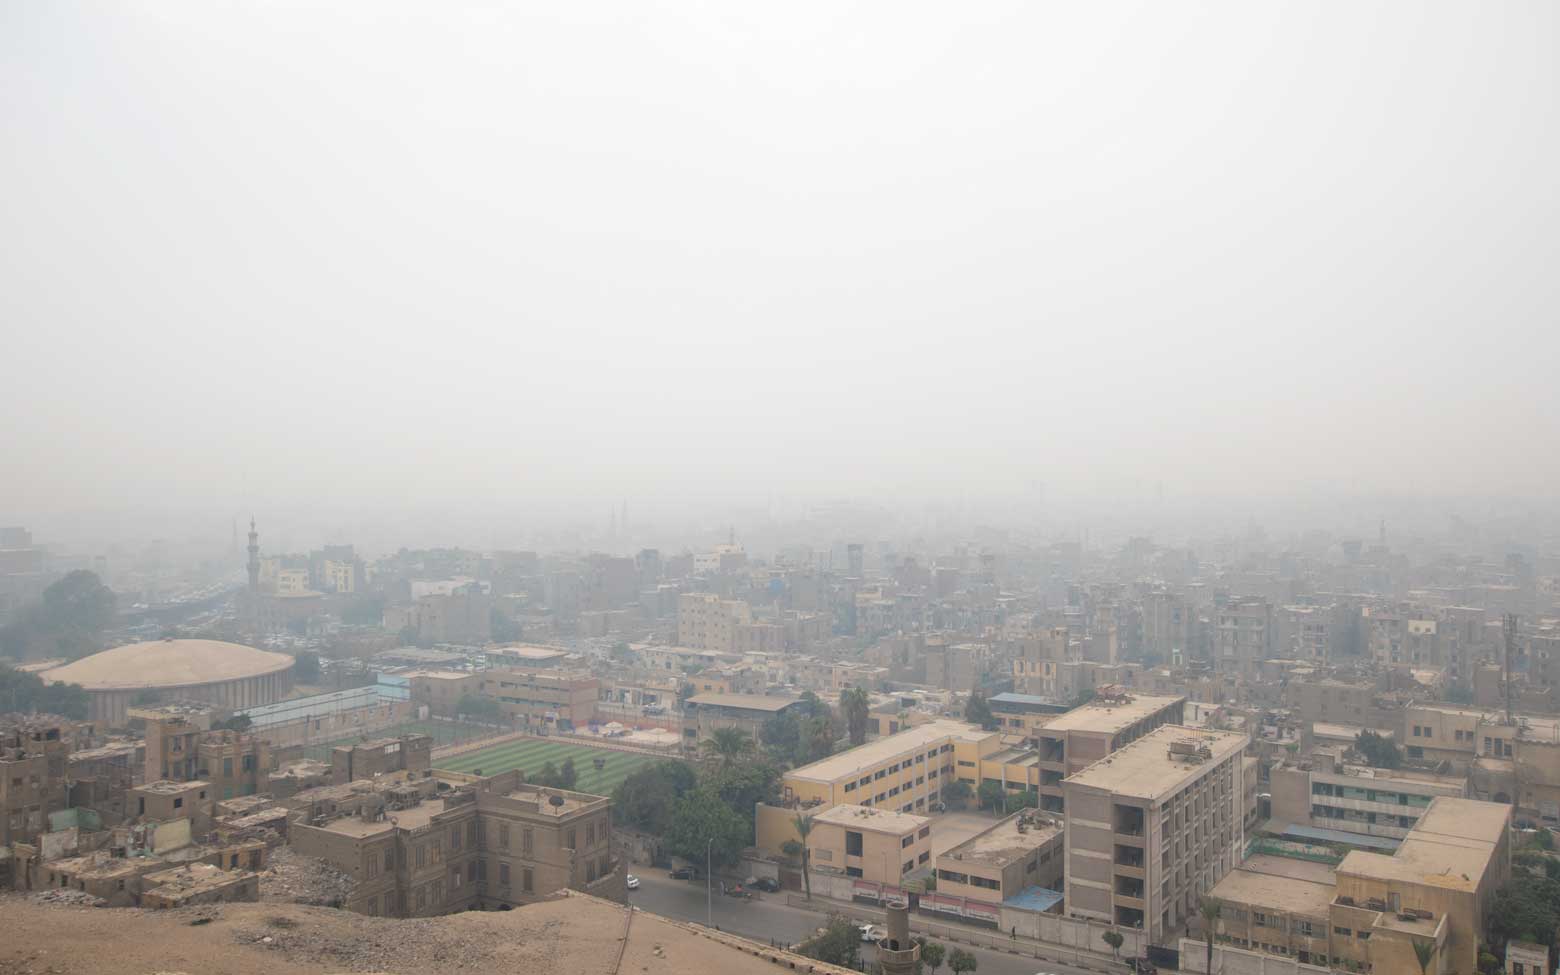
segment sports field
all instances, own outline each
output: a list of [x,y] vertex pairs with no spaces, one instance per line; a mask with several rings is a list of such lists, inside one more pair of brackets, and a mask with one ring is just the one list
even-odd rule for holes
[[314,744],[304,750],[304,757],[329,761],[332,746],[340,744],[351,744],[367,739],[388,738],[412,734],[426,734],[433,737],[435,747],[462,742],[473,738],[499,734],[499,729],[480,725],[448,721],[418,721],[414,720],[366,732],[344,736],[333,740]]
[[[661,760],[656,756],[618,751],[559,741],[527,738],[496,745],[435,762],[435,768],[468,773],[479,768],[484,776],[519,768],[529,777],[534,776],[550,761],[557,767],[561,767],[565,759],[572,758],[577,774],[576,791],[606,796],[626,777],[643,766]],[[604,759],[604,768],[597,770],[594,759]]]

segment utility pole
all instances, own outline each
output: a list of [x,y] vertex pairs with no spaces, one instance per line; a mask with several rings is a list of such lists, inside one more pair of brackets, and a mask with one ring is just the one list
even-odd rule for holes
[[713,836],[707,840],[707,927],[713,927],[712,920],[712,854]]

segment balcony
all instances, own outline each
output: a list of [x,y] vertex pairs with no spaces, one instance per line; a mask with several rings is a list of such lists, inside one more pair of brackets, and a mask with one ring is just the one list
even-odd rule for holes
[[1141,901],[1144,895],[1144,880],[1118,874],[1114,878],[1113,890],[1117,897],[1125,897]]
[[1113,808],[1113,831],[1121,836],[1134,837],[1143,837],[1145,828],[1145,817],[1144,810],[1138,807],[1115,804]]
[[1115,844],[1113,863],[1118,866],[1132,868],[1141,870],[1144,866],[1145,856],[1143,849],[1134,846]]
[[1142,909],[1118,904],[1115,908],[1115,923],[1120,926],[1132,928],[1142,928],[1144,921],[1144,913]]

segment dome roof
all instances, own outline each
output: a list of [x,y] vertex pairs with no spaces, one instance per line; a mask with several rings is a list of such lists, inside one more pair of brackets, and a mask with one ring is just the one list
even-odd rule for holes
[[81,684],[85,689],[170,688],[206,684],[272,674],[288,670],[294,663],[292,656],[221,641],[192,639],[172,639],[116,647],[43,672],[40,676],[45,680]]

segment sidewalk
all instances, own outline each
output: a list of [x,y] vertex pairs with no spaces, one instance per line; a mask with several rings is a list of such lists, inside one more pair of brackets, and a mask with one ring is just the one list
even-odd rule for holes
[[[1131,971],[1125,959],[1115,959],[1107,952],[1099,952],[1022,937],[1016,938],[973,926],[928,920],[924,915],[913,912],[909,915],[912,933],[922,934],[939,941],[970,946],[1069,965],[1091,971],[1106,973],[1125,973]],[[881,908],[856,902],[847,902],[814,894],[810,902],[801,894],[787,892],[786,899],[787,906],[822,914],[837,914],[883,924],[887,913]]]

